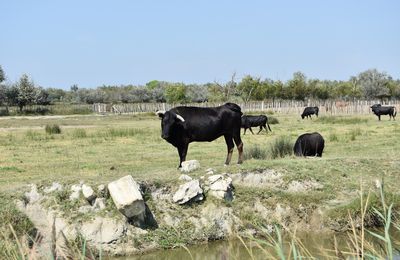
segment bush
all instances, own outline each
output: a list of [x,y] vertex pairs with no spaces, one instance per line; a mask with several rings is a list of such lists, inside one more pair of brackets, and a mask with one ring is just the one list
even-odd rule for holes
[[48,134],[61,134],[61,127],[60,129],[59,125],[53,124],[55,125],[46,125],[45,128],[45,132]]
[[338,141],[338,137],[336,133],[330,133],[329,138],[330,141],[333,142],[337,142]]
[[250,159],[258,159],[258,160],[262,159],[266,159],[268,155],[267,149],[261,147],[257,145],[255,146],[250,147],[246,149],[245,148],[244,157],[245,160]]
[[79,129],[75,129],[72,134],[73,137],[76,138],[86,138],[87,136],[86,130],[81,128],[77,128]]
[[268,124],[279,124],[279,122],[277,118],[270,116],[268,118]]
[[290,137],[282,136],[281,136],[277,138],[272,145],[270,151],[270,155],[272,159],[278,158],[282,158],[286,156],[291,155],[293,152],[293,144],[290,140]]

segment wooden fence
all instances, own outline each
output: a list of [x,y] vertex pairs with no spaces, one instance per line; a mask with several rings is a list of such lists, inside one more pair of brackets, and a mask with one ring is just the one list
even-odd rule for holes
[[[396,106],[398,111],[400,108],[400,100],[392,100],[384,102],[377,100],[357,100],[353,101],[331,100],[311,100],[305,101],[283,100],[273,100],[269,101],[255,101],[244,103],[237,103],[242,109],[244,113],[253,111],[266,112],[270,111],[276,113],[291,114],[289,113],[301,114],[305,106],[318,106],[321,114],[335,115],[358,114],[367,114],[371,113],[370,106],[377,103],[384,105]],[[176,106],[180,106],[213,107],[222,105],[225,102],[217,103],[207,102],[203,103],[175,104],[161,103],[140,103],[118,104],[105,104],[99,103],[93,104],[93,111],[96,113],[106,113],[129,114],[148,112],[155,112],[159,110],[168,110]]]

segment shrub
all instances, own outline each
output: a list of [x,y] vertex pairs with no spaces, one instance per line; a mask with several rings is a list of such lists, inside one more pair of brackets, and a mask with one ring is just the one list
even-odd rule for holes
[[330,141],[333,142],[337,142],[338,141],[338,137],[336,133],[330,133],[329,138]]
[[284,136],[280,136],[275,140],[271,146],[270,151],[270,155],[272,159],[279,158],[281,158],[292,154],[293,152],[293,144],[290,140],[290,137]]
[[45,128],[45,132],[48,134],[59,134],[61,133],[61,129],[59,125],[53,124],[55,125],[46,125]]
[[270,116],[268,118],[268,124],[279,124],[279,122],[277,118]]
[[77,128],[79,129],[75,129],[72,134],[73,137],[76,138],[86,138],[87,136],[86,130],[81,128]]
[[322,116],[317,119],[317,120],[322,123],[331,124],[337,124],[335,123],[342,124],[354,124],[365,123],[369,120],[368,119],[356,117],[349,118],[337,116]]
[[252,146],[246,149],[245,148],[244,157],[245,160],[250,159],[266,159],[268,154],[267,149],[265,148],[263,148],[257,145],[253,146]]

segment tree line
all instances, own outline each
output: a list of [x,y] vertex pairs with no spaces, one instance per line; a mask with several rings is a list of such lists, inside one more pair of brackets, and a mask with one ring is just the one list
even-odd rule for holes
[[341,99],[345,100],[360,99],[400,99],[400,79],[394,79],[385,72],[381,72],[376,69],[370,69],[351,77],[347,81],[308,79],[303,72],[295,72],[290,80],[284,81],[268,79],[248,75],[237,81],[235,73],[230,80],[224,83],[214,82],[203,84],[187,84],[153,80],[142,86],[127,85],[113,86],[100,86],[96,88],[81,88],[76,84],[71,86],[69,90],[65,90],[57,88],[44,88],[37,85],[24,73],[17,82],[7,82],[5,74],[0,65],[0,106],[18,106],[21,112],[26,105],[47,105],[61,102],[78,104],[109,103],[167,102],[171,103],[210,102],[223,102],[228,101],[245,102],[257,100],[279,99],[304,100],[309,98],[325,100],[330,99]]

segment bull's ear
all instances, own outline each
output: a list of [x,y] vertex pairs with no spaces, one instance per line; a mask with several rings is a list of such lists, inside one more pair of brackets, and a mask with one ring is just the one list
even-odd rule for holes
[[185,122],[184,118],[181,116],[177,114],[176,116],[178,120],[182,121],[180,122]]
[[155,113],[157,115],[162,119],[164,117],[165,111],[160,110]]

